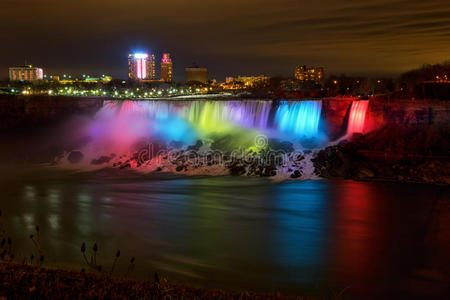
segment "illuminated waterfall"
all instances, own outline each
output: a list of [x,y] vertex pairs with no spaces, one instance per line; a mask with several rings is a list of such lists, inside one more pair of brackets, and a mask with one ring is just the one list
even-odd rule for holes
[[322,101],[303,101],[299,102],[284,102],[280,104],[275,116],[275,122],[280,131],[293,134],[297,137],[305,137],[309,138],[313,137],[317,137],[322,105]]
[[272,105],[272,103],[268,101],[193,101],[184,109],[182,111],[181,115],[190,122],[205,130],[214,131],[222,131],[232,125],[239,126],[250,129],[266,129],[267,127],[269,115]]
[[[106,101],[103,107],[97,114],[89,129],[89,134],[95,140],[112,142],[119,146],[131,145],[136,141],[144,139],[171,142],[180,142],[185,145],[192,145],[196,140],[224,134],[230,137],[228,143],[231,145],[240,146],[253,144],[255,134],[264,134],[272,138],[282,138],[288,140],[299,138],[317,138],[322,106],[322,101],[305,101],[283,102],[278,107],[274,107],[272,101],[243,100],[221,101],[207,101],[203,100],[191,101],[163,101],[159,100],[151,101],[127,101]],[[269,120],[275,108],[275,120]]]
[[369,100],[361,100],[359,101],[353,101],[351,107],[348,124],[347,130],[347,134],[359,133],[363,133],[364,131],[364,127],[366,115],[369,103]]
[[[225,154],[243,150],[245,154],[267,154],[268,150],[293,149],[288,151],[312,149],[309,153],[304,152],[305,159],[298,163],[297,158],[277,167],[277,176],[297,178],[313,178],[314,165],[312,161],[316,154],[316,150],[329,145],[329,141],[325,134],[326,130],[322,130],[321,122],[323,106],[321,100],[289,101],[236,100],[174,100],[153,100],[137,101],[127,100],[104,101],[104,105],[97,113],[93,119],[80,126],[78,130],[81,137],[89,137],[89,143],[81,150],[85,156],[93,160],[105,155],[115,154],[121,162],[125,161],[137,163],[135,167],[143,166],[131,158],[148,145],[156,145],[160,148],[167,148],[183,156],[185,151],[200,148],[197,154],[204,155],[209,150],[220,151]],[[363,132],[365,117],[369,101],[354,101],[351,106],[348,123],[348,133]],[[188,170],[194,174],[228,174],[227,166],[205,170],[210,166],[209,162]],[[175,164],[162,156],[162,161],[144,165],[152,170],[163,169],[172,172],[178,171],[178,160]],[[246,174],[266,174],[267,168],[261,169],[253,163],[251,168],[245,170]],[[295,169],[302,171],[298,176],[291,172]],[[185,167],[184,172],[189,172]],[[116,165],[120,162],[115,160]],[[345,115],[343,110],[341,115]]]

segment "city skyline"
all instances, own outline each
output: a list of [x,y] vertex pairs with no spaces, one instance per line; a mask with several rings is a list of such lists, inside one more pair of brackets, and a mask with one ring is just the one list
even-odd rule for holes
[[237,1],[222,3],[172,1],[152,3],[137,0],[133,4],[117,1],[67,1],[63,3],[51,0],[38,2],[25,0],[19,7],[14,0],[0,3],[4,45],[9,45],[0,49],[0,76],[7,77],[7,68],[12,65],[21,65],[28,63],[45,68],[50,73],[107,73],[116,78],[126,78],[126,63],[122,59],[124,53],[131,53],[146,49],[153,53],[161,53],[155,59],[160,62],[162,53],[167,49],[174,58],[174,81],[183,81],[185,67],[196,62],[208,68],[211,77],[222,81],[227,75],[260,74],[291,76],[293,67],[301,64],[326,66],[327,74],[369,75],[373,76],[398,74],[426,63],[437,63],[447,60],[450,47],[448,21],[450,10],[444,1],[390,1],[389,5],[381,0],[346,3],[323,1],[319,4],[285,0],[274,3],[267,1],[247,1],[238,5]]

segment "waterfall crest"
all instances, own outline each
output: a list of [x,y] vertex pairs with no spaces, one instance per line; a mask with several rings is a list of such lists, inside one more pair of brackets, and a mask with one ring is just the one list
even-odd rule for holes
[[369,105],[369,100],[356,100],[354,101],[353,101],[351,106],[348,124],[347,130],[347,134],[359,133],[363,133],[367,110]]

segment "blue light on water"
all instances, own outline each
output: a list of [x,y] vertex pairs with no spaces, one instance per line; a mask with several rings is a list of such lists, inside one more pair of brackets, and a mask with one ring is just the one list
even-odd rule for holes
[[280,131],[294,134],[299,137],[305,137],[309,138],[318,136],[318,131],[322,105],[322,101],[302,101],[300,102],[294,102],[290,103],[286,102],[281,103],[275,115],[275,122],[280,130]]
[[169,142],[172,141],[181,142],[186,145],[190,145],[195,143],[197,139],[197,133],[189,123],[180,118],[176,116],[168,116],[158,118],[153,126],[152,130],[154,130],[155,135]]
[[[325,262],[325,252],[326,246],[324,243],[327,237],[327,200],[329,197],[327,190],[328,186],[322,182],[313,180],[301,182],[290,182],[278,185],[274,203],[276,211],[275,218],[275,229],[271,232],[275,247],[273,257],[277,260],[279,265],[284,271],[290,281],[305,283],[306,282],[314,282],[317,278],[321,278],[320,273]],[[302,270],[301,274],[293,270]]]

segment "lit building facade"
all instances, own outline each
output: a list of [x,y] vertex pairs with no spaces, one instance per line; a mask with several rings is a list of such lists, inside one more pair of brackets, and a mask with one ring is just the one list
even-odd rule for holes
[[295,70],[295,78],[300,81],[315,81],[317,82],[321,81],[324,77],[324,68],[322,67],[308,67],[304,65],[302,66],[298,66]]
[[77,78],[71,79],[63,79],[61,80],[59,76],[54,76],[53,80],[56,81],[61,84],[65,84],[84,83],[107,83],[111,82],[113,78],[112,77],[107,75],[103,75],[100,77],[90,77],[89,75],[81,79]]
[[173,66],[171,58],[169,53],[164,53],[163,56],[161,63],[161,80],[164,82],[169,83],[173,81]]
[[201,68],[197,65],[194,64],[194,65],[185,69],[186,75],[186,82],[196,82],[207,83],[207,69],[205,68]]
[[129,78],[135,80],[153,80],[156,78],[155,61],[155,55],[149,55],[146,53],[135,53],[133,54],[129,54],[128,59]]
[[155,55],[153,54],[149,56],[148,63],[148,79],[151,80],[156,80],[156,62]]
[[263,87],[269,85],[270,81],[270,76],[260,75],[258,76],[246,76],[230,77],[226,77],[226,87],[233,89],[244,88]]
[[38,81],[43,80],[43,69],[34,67],[30,65],[26,65],[28,66],[14,67],[9,68],[9,77],[10,81]]

